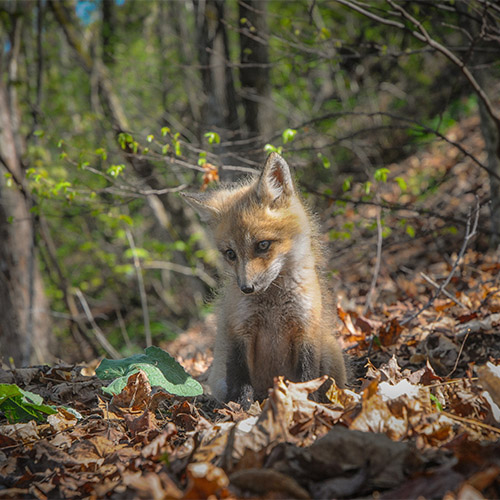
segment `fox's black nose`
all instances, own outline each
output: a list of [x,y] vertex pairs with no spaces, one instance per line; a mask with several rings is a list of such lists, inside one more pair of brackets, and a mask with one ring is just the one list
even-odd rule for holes
[[240,286],[241,291],[246,294],[250,294],[254,292],[255,289],[253,285],[245,285],[247,284]]

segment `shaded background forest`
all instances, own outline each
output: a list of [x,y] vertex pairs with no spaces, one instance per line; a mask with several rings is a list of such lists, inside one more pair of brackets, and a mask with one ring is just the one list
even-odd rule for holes
[[[18,366],[54,360],[90,360],[102,354],[115,357],[140,351],[145,345],[171,339],[211,312],[209,302],[221,271],[216,255],[194,213],[180,200],[179,191],[204,189],[213,182],[231,181],[258,170],[269,151],[280,151],[292,165],[306,197],[320,216],[331,251],[331,282],[367,309],[384,292],[380,282],[387,275],[397,284],[399,274],[418,267],[418,256],[431,250],[445,259],[460,250],[471,211],[480,206],[477,251],[497,247],[500,239],[500,177],[498,137],[500,6],[485,0],[457,1],[305,1],[210,0],[162,1],[109,0],[87,1],[1,1],[0,162],[0,341],[2,362]],[[370,291],[378,244],[382,241],[380,280],[373,298]],[[427,160],[415,163],[407,159],[427,150]],[[437,153],[444,144],[454,153],[447,157]],[[460,191],[449,191],[451,179],[462,185]],[[355,298],[349,295],[352,282],[357,285]]]

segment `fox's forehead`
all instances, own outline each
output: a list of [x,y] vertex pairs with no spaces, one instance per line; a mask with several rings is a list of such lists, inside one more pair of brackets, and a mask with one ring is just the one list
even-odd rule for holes
[[251,204],[237,204],[229,209],[219,220],[214,230],[214,234],[217,241],[228,246],[245,246],[252,245],[261,240],[280,240],[292,238],[302,231],[302,217],[289,208],[275,210],[265,205]]

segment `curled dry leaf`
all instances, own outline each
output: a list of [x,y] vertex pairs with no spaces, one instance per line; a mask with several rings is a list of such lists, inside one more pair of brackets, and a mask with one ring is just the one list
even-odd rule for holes
[[77,418],[71,413],[67,411],[62,408],[58,408],[58,413],[56,414],[50,415],[46,418],[48,422],[55,431],[59,432],[64,430],[75,426],[77,422]]
[[479,378],[480,383],[486,391],[483,395],[488,402],[491,408],[493,416],[496,422],[500,423],[500,366],[496,366],[489,362],[486,365],[476,368]]
[[152,411],[146,410],[142,415],[135,417],[130,414],[125,414],[124,417],[125,422],[132,437],[135,437],[139,434],[144,434],[148,433],[152,437],[150,433],[153,432],[155,437],[159,431],[155,415]]
[[147,375],[141,370],[128,376],[127,384],[119,394],[112,397],[112,404],[116,406],[116,407],[125,408],[132,412],[136,412],[143,411],[149,405],[151,397],[151,387]]
[[168,450],[170,450],[170,443],[177,434],[177,429],[174,424],[169,422],[166,428],[162,430],[160,434],[155,437],[150,443],[143,447],[141,451],[141,455],[145,458],[157,458],[159,457]]
[[331,403],[336,407],[339,407],[345,410],[355,407],[361,400],[361,396],[353,391],[346,389],[342,389],[338,388],[334,380],[332,380],[331,385],[326,394],[326,396]]

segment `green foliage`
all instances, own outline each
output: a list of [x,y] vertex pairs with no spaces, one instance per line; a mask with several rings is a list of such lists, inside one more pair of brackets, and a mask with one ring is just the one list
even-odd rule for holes
[[209,144],[220,144],[220,137],[218,133],[214,132],[208,132],[203,135],[208,139]]
[[379,182],[387,182],[387,174],[390,172],[389,169],[385,168],[380,168],[375,171],[374,176],[375,180]]
[[282,134],[283,142],[285,144],[292,141],[295,137],[297,133],[297,130],[296,130],[288,128],[284,130]]
[[121,164],[119,165],[112,165],[107,168],[106,173],[110,175],[111,175],[111,177],[117,178],[124,170],[125,169],[125,165]]
[[152,346],[146,349],[144,354],[137,354],[121,360],[114,360],[104,359],[96,370],[96,375],[103,380],[114,380],[111,384],[103,388],[103,392],[113,395],[119,394],[126,385],[129,376],[141,370],[146,374],[151,385],[160,387],[172,394],[184,397],[190,397],[197,396],[203,393],[201,385],[189,376],[178,362],[167,353],[159,348]]
[[[202,313],[207,288],[189,274],[219,274],[215,255],[173,191],[184,185],[194,190],[209,179],[203,167],[207,164],[257,167],[263,153],[245,123],[245,110],[241,96],[248,94],[241,81],[239,28],[249,27],[249,19],[240,19],[238,2],[224,2],[228,50],[211,68],[196,57],[203,55],[197,40],[182,33],[201,33],[199,23],[204,21],[188,3],[151,1],[138,9],[135,2],[113,3],[115,44],[112,61],[106,66],[107,81],[129,124],[118,128],[109,117],[118,109],[109,110],[94,72],[89,75],[78,61],[50,9],[43,9],[43,93],[39,108],[35,109],[37,81],[36,8],[25,9],[19,75],[14,85],[21,104],[21,135],[27,137],[26,184],[35,202],[31,212],[47,221],[59,270],[53,268],[45,243],[40,245],[51,309],[63,317],[68,314],[59,271],[70,290],[81,289],[95,308],[107,311],[96,319],[114,346],[123,350],[128,335],[127,349],[136,353],[143,345],[143,317],[133,256],[137,256],[147,291],[154,340],[181,330]],[[301,0],[293,2],[264,2],[269,35],[266,39],[269,61],[267,81],[272,96],[263,99],[272,112],[258,143],[265,151],[286,154],[304,183],[336,200],[331,213],[338,216],[354,206],[346,200],[374,203],[390,190],[403,203],[420,202],[438,191],[445,169],[413,171],[411,175],[393,177],[387,167],[437,138],[431,127],[444,134],[459,119],[477,109],[477,98],[450,68],[445,58],[432,54],[406,32],[380,24],[340,5]],[[418,17],[437,40],[452,47],[460,46],[459,20],[451,5],[446,11],[431,3],[405,2],[405,7]],[[213,86],[235,80],[237,123],[224,123],[226,98],[222,86],[210,96],[204,79],[210,76]],[[99,15],[86,24],[75,22],[84,50],[91,39],[92,50],[101,55]],[[351,240],[355,231],[349,225],[330,231],[330,239]],[[366,4],[382,18],[393,18],[389,4]],[[397,230],[415,238],[418,225],[405,222]],[[12,20],[7,11],[0,21],[6,33],[12,33]],[[62,335],[69,338],[69,322],[57,319]],[[17,189],[17,180],[7,173],[3,180],[10,189]],[[239,173],[220,169],[224,182]],[[132,251],[125,230],[132,231],[136,248]],[[378,231],[371,218],[362,230]],[[385,218],[384,237],[392,230]]]
[[331,167],[331,163],[327,156],[326,156],[319,152],[317,155],[320,160],[321,160],[322,164],[325,169],[329,169]]
[[282,154],[283,152],[283,147],[277,147],[269,143],[264,146],[264,151],[267,153],[276,152],[274,153]]
[[9,423],[26,422],[33,419],[39,422],[45,421],[47,416],[58,412],[55,407],[43,404],[43,400],[41,396],[28,391],[23,390],[14,384],[0,384],[0,410],[5,416]]
[[394,179],[398,184],[399,187],[402,192],[405,192],[407,189],[407,184],[405,180],[401,177],[395,177]]
[[443,411],[443,408],[441,403],[438,398],[434,395],[433,394],[429,394],[430,399],[432,404],[434,404],[434,405],[439,412]]

